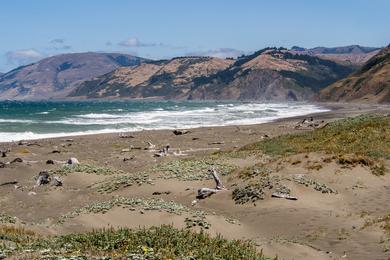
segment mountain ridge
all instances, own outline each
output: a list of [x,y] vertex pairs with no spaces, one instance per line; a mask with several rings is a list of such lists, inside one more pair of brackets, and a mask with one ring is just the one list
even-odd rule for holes
[[122,66],[133,66],[147,60],[130,55],[117,53],[104,53],[86,52],[84,53],[76,53],[62,54],[46,58],[34,63],[18,67],[0,76],[0,99],[33,99],[48,99],[65,97],[78,83],[106,73]]
[[[152,62],[129,68],[121,68],[91,81],[84,82],[70,94],[71,97],[96,98],[148,98],[171,99],[226,99],[271,100],[303,100],[312,98],[317,90],[314,84],[318,84],[322,87],[335,81],[347,75],[353,71],[352,67],[308,55],[292,54],[287,49],[274,47],[263,49],[246,56],[242,56],[235,60],[206,57],[178,57],[157,65]],[[139,78],[148,75],[142,82],[135,83],[133,78]],[[208,71],[203,70],[208,67]]]
[[370,59],[358,70],[348,77],[336,82],[324,89],[320,92],[319,99],[323,101],[342,101],[351,102],[349,101],[361,102],[390,103],[390,44]]
[[359,68],[363,62],[372,57],[379,52],[377,48],[354,45],[330,48],[318,47],[310,49],[294,46],[290,49],[285,48],[268,47],[248,55],[243,55],[235,59],[228,58],[224,59],[201,56],[191,56],[175,57],[169,60],[151,60],[126,54],[116,53],[100,53],[92,52],[63,54],[50,57],[34,63],[19,67],[0,76],[0,99],[32,100],[43,99],[70,99],[103,98],[111,99],[124,98],[193,99],[244,99],[267,100],[310,100],[314,98],[319,90],[327,85],[331,84]]

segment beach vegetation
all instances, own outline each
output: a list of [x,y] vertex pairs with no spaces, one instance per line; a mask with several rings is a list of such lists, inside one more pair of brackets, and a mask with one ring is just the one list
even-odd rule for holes
[[323,128],[299,134],[290,134],[268,139],[244,147],[240,150],[249,151],[259,151],[272,156],[286,156],[304,153],[317,152],[323,152],[338,156],[338,162],[341,164],[361,164],[365,166],[369,166],[375,175],[383,175],[386,170],[381,160],[390,159],[390,116],[372,115],[364,115],[332,122]]
[[260,260],[271,259],[264,256],[262,252],[257,250],[254,244],[248,241],[234,240],[229,240],[225,239],[220,236],[213,237],[204,231],[196,232],[186,229],[176,229],[171,226],[164,225],[157,227],[145,228],[132,230],[128,228],[95,230],[91,232],[56,236],[49,236],[43,237],[23,229],[15,228],[0,228],[0,239],[3,243],[0,249],[0,254],[11,257],[30,259],[40,259],[44,258],[49,259],[86,259],[98,257],[100,259],[255,259]]

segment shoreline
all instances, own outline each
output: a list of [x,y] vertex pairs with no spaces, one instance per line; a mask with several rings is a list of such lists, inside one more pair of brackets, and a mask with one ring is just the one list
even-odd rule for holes
[[[96,137],[108,135],[131,134],[140,132],[171,131],[177,129],[186,129],[190,130],[206,128],[242,127],[259,126],[265,124],[279,123],[306,117],[319,117],[325,119],[330,119],[337,115],[341,118],[348,114],[359,114],[361,113],[386,111],[390,110],[390,105],[374,104],[338,103],[307,103],[307,104],[319,106],[320,109],[325,109],[328,111],[324,111],[284,117],[280,117],[275,119],[266,119],[265,122],[249,124],[214,125],[174,128],[148,129],[132,130],[128,131],[125,129],[119,129],[115,132],[114,129],[90,130],[82,132],[60,133],[45,133],[41,134],[49,136],[20,139],[16,139],[11,141],[0,141],[0,146],[9,143],[13,143],[22,141],[57,140],[65,138],[80,138],[89,136]],[[34,135],[41,135],[38,133],[34,133],[30,132]],[[17,132],[14,134],[23,133],[21,132]],[[24,133],[29,133],[29,131],[25,131]]]
[[[284,259],[329,259],[328,251],[332,251],[335,258],[342,256],[345,251],[355,260],[356,256],[375,255],[379,260],[383,256],[380,243],[376,243],[382,234],[380,229],[360,230],[366,220],[360,216],[362,207],[368,211],[371,218],[376,219],[389,210],[388,186],[390,175],[374,176],[366,166],[344,167],[320,151],[271,159],[265,154],[235,156],[235,152],[246,145],[281,135],[307,132],[313,130],[295,128],[305,118],[314,117],[314,121],[330,122],[343,118],[372,113],[390,114],[390,106],[347,105],[329,104],[333,111],[280,119],[265,124],[194,128],[184,135],[175,135],[172,130],[150,130],[126,133],[126,138],[121,138],[117,133],[77,136],[70,138],[50,138],[20,143],[12,142],[0,144],[1,150],[8,150],[5,157],[0,160],[3,164],[0,176],[0,206],[3,213],[16,218],[17,225],[44,235],[57,235],[83,232],[109,227],[118,228],[123,227],[134,228],[156,226],[164,224],[186,229],[186,218],[193,218],[192,211],[199,210],[206,213],[206,221],[212,225],[208,232],[212,235],[220,234],[226,239],[251,239],[269,256],[278,255]],[[271,193],[255,203],[236,204],[232,198],[232,191],[247,184],[238,174],[256,168],[271,170],[269,174],[291,189],[292,195],[298,197],[297,201],[271,198]],[[123,208],[119,205],[113,207],[106,212],[83,212],[59,223],[62,218],[88,205],[101,205],[117,196],[128,199],[137,198],[145,200],[161,199],[166,202],[174,202],[175,207],[185,207],[191,211],[181,215],[159,210],[145,210],[139,207]],[[59,175],[64,185],[57,187],[50,184],[35,187],[38,174],[43,171],[56,173],[68,159],[77,158],[81,165],[87,166],[86,170]],[[192,205],[199,187],[212,187],[216,184],[205,176],[210,165],[225,167],[219,171],[223,182],[227,190]],[[288,180],[293,175],[303,175],[322,184],[326,184],[340,193],[324,194],[312,188]],[[170,145],[169,156],[155,156],[159,149]],[[339,230],[347,230],[342,235],[347,237],[336,245],[331,242],[338,240]],[[228,165],[233,165],[238,170],[222,175]],[[367,248],[356,250],[354,243],[367,243]],[[174,176],[163,171],[168,166],[174,171]],[[248,181],[261,181],[262,176],[256,176]],[[373,230],[375,236],[367,238],[367,234]],[[291,240],[279,241],[277,237],[285,237]],[[112,191],[100,192],[101,187]],[[225,157],[217,156],[231,153]],[[182,179],[180,173],[188,178]]]

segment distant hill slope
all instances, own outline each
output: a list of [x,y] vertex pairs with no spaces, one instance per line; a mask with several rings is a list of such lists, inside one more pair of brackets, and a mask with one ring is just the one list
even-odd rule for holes
[[380,51],[380,48],[372,47],[366,47],[358,45],[349,45],[351,46],[333,47],[329,48],[325,47],[317,47],[309,49],[304,48],[296,46],[291,47],[291,52],[297,54],[304,54],[308,55],[315,56],[322,58],[353,65],[361,65],[363,64]]
[[322,88],[350,74],[355,68],[351,66],[347,66],[330,61],[307,55],[303,55],[293,54],[285,49],[267,48],[238,59],[231,67],[207,78],[203,77],[194,80],[195,83],[189,98],[192,99],[204,98],[209,99],[245,99],[268,100],[284,101],[285,100],[309,100]]
[[0,76],[0,99],[15,99],[22,100],[27,99],[32,100],[43,99],[64,98],[77,85],[82,82],[107,73],[123,66],[132,66],[139,65],[144,59],[139,58],[131,55],[112,53],[97,53],[90,52],[86,53],[77,53],[57,55],[42,60],[36,63],[20,67],[13,70]]
[[355,68],[308,55],[293,54],[285,49],[267,48],[250,55],[241,57],[236,60],[228,60],[206,57],[189,57],[175,58],[171,60],[151,63],[129,68],[121,68],[91,81],[84,82],[69,95],[73,97],[96,98],[150,98],[173,99],[234,99],[257,100],[304,100],[312,98],[318,90],[350,74]]
[[229,67],[235,61],[216,58],[206,57],[179,57],[167,60],[145,63],[135,67],[121,68],[93,80],[84,82],[69,95],[73,97],[78,96],[89,98],[154,98],[175,99],[186,98],[195,78],[203,76],[206,77],[212,75]]
[[360,101],[386,103],[390,102],[390,45],[389,45],[365,63],[361,69],[348,77],[337,82],[322,90],[320,94],[320,99],[326,101]]

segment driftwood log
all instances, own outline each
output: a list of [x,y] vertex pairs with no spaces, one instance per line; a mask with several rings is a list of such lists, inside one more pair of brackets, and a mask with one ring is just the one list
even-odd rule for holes
[[48,184],[50,181],[50,176],[49,172],[45,171],[41,171],[38,176],[36,183],[36,186],[40,186],[46,184]]
[[166,145],[166,146],[162,148],[159,152],[154,154],[154,157],[161,157],[168,156],[170,145]]
[[77,158],[73,157],[72,156],[69,160],[68,158],[67,164],[71,165],[75,165],[79,164],[79,162]]
[[54,176],[53,179],[53,185],[58,187],[59,186],[63,186],[63,182],[62,181],[58,176]]
[[208,173],[211,174],[216,184],[216,186],[214,189],[210,188],[202,188],[198,189],[198,193],[196,197],[196,199],[204,199],[220,191],[225,189],[215,169],[213,168],[212,168],[208,170]]
[[176,135],[182,135],[190,133],[190,131],[188,130],[175,130],[172,132]]
[[7,153],[10,152],[10,149],[5,149],[7,150],[0,150],[0,154],[1,156],[0,157],[5,158],[3,157],[7,157]]

